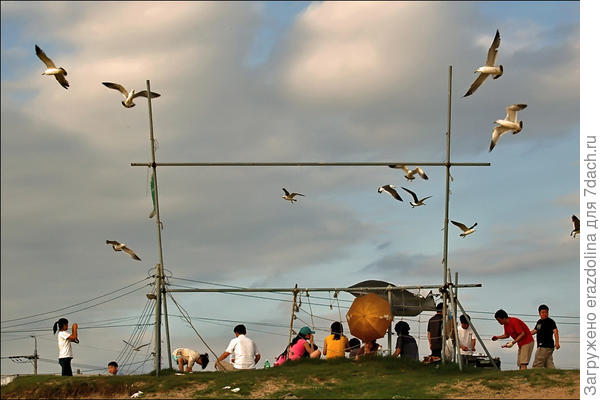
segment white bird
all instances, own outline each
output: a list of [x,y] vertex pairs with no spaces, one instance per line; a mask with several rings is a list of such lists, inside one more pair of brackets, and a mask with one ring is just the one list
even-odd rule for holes
[[571,231],[570,236],[573,236],[573,238],[576,238],[576,234],[580,234],[580,220],[574,215],[573,214],[571,218],[572,220],[574,229]]
[[395,185],[385,185],[378,188],[378,193],[386,192],[399,201],[403,201],[402,199],[395,189]]
[[409,169],[406,165],[400,164],[395,164],[393,165],[389,165],[390,168],[401,169],[402,169],[406,172],[405,176],[407,180],[411,181],[415,179],[415,174],[418,174],[422,179],[427,180],[429,179],[427,175],[425,173],[420,167],[416,167],[415,169]]
[[409,203],[413,208],[419,206],[425,205],[424,201],[432,196],[428,196],[421,199],[418,199],[417,194],[412,191],[406,188],[402,187],[402,189],[403,189],[411,194],[414,200],[414,202],[409,202]]
[[460,228],[463,232],[463,233],[459,235],[463,238],[472,233],[476,231],[475,230],[474,227],[477,226],[477,223],[473,224],[471,227],[467,227],[467,226],[459,222],[453,221],[451,221],[453,224]]
[[[131,91],[127,91],[122,85],[116,83],[108,82],[102,82],[103,85],[109,88],[117,90],[121,92],[125,99],[125,100],[121,102],[123,106],[127,108],[131,108],[135,106],[135,103],[133,103],[133,99],[139,97],[147,97],[147,91],[145,90],[136,93],[136,92],[133,88]],[[160,96],[160,94],[154,92],[150,92],[150,97],[155,98]]]
[[40,59],[48,67],[41,75],[53,75],[62,87],[68,90],[69,84],[65,77],[67,75],[67,71],[63,67],[57,68],[54,63],[45,53],[39,46],[35,45],[36,54]]
[[472,84],[468,91],[463,97],[469,96],[474,93],[477,88],[486,80],[489,75],[493,75],[493,79],[499,78],[503,73],[503,65],[496,66],[494,65],[496,61],[497,54],[500,43],[500,35],[498,29],[493,41],[489,49],[485,65],[478,68],[475,73],[479,72],[480,74]]
[[141,259],[136,255],[134,251],[129,248],[124,244],[117,241],[114,241],[106,240],[106,244],[112,245],[113,249],[116,251],[123,251],[130,255],[133,259],[141,261]]
[[523,127],[523,121],[517,121],[517,112],[526,108],[528,104],[514,104],[507,107],[506,110],[507,113],[505,119],[501,120],[501,119],[494,121],[495,123],[500,124],[493,129],[491,141],[489,151],[491,152],[495,146],[501,136],[505,133],[511,131],[515,134],[519,133]]
[[142,345],[138,346],[137,347],[124,340],[123,341],[123,342],[130,346],[131,346],[133,351],[138,351],[142,348],[151,344],[150,342]]
[[293,198],[296,196],[303,196],[304,198],[304,195],[300,193],[294,193],[296,192],[291,193],[289,192],[284,188],[282,188],[285,194],[282,198],[291,202],[292,205],[293,203],[298,201],[299,200]]
[[130,396],[130,398],[137,398],[143,395],[143,392],[141,391],[139,391],[135,393]]

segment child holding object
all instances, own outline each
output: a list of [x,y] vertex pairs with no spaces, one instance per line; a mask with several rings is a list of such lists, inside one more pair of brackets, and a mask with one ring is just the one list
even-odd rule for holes
[[68,333],[68,320],[65,318],[61,318],[53,324],[53,333],[56,334],[57,330],[59,331],[58,336],[58,340],[59,356],[58,360],[62,370],[61,376],[72,376],[71,361],[73,357],[71,342],[79,343],[77,332],[78,327],[77,323],[72,323],[72,333]]

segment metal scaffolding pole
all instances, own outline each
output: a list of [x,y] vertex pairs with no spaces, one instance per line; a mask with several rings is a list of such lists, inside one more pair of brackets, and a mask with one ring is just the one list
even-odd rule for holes
[[[444,288],[448,287],[447,286],[448,246],[449,198],[450,188],[449,190],[450,179],[450,149],[451,127],[451,103],[452,81],[452,66],[449,66],[448,87],[448,104],[447,121],[446,144],[446,175],[445,198],[444,236],[443,259],[444,270],[443,273],[443,278]],[[447,299],[446,292],[444,289],[443,296],[442,325],[442,363],[446,362],[445,361],[446,333],[447,305]]]
[[[211,292],[214,293],[225,292],[232,293],[239,292],[243,293],[258,292],[296,292],[300,293],[309,291],[312,292],[322,292],[335,291],[340,292],[344,291],[349,292],[368,292],[385,290],[392,291],[397,291],[407,289],[439,289],[440,285],[423,285],[413,286],[398,286],[386,288],[378,287],[355,287],[321,288],[208,288],[204,289],[196,288],[192,289],[188,288],[184,289],[167,289],[166,292],[171,293],[177,292],[178,293],[202,292],[207,293]],[[482,284],[462,284],[458,287],[467,288],[482,287]]]
[[[387,162],[162,162],[158,163],[138,162],[134,162],[130,163],[131,166],[146,167],[156,166],[185,167],[197,166],[206,167],[222,167],[226,166],[249,167],[305,167],[323,167],[327,166],[342,167],[386,166],[401,165],[438,166],[448,166],[448,162],[423,162],[389,161]],[[468,162],[453,162],[451,166],[490,166],[490,163]]]
[[[155,192],[155,217],[157,230],[159,250],[159,265],[157,268],[157,284],[156,288],[157,294],[156,314],[155,355],[155,365],[156,375],[159,375],[161,360],[161,344],[160,308],[162,298],[161,293],[164,286],[164,266],[162,246],[159,199],[159,194],[156,170],[155,143],[153,129],[153,125],[150,81],[146,79],[149,118],[150,138],[152,162],[149,166],[152,166],[152,176]],[[169,319],[165,307],[165,320]],[[168,343],[168,349],[170,355],[170,343]],[[164,325],[168,329],[168,322]]]

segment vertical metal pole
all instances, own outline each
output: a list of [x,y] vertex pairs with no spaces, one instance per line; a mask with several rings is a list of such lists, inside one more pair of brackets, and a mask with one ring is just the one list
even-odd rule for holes
[[167,348],[167,357],[169,364],[169,369],[173,369],[172,363],[171,350],[170,338],[168,320],[167,302],[166,289],[165,285],[164,274],[162,280],[163,284],[162,289],[163,301],[164,315],[165,329]]
[[[293,323],[295,318],[295,313],[296,303],[298,291],[298,286],[296,283],[295,286],[293,293],[293,303],[291,312],[290,327],[289,332],[288,345],[291,344],[292,338],[293,327]],[[288,356],[289,354],[289,347],[288,349]]]
[[453,325],[455,344],[454,348],[455,350],[455,354],[458,360],[459,370],[462,371],[462,360],[460,352],[460,344],[458,336],[457,327],[457,319],[456,308],[452,285],[451,284],[450,296],[450,300],[453,312]]
[[[155,338],[156,342],[155,347],[155,364],[156,374],[158,377],[160,371],[161,349],[160,343],[161,339],[160,315],[161,297],[163,285],[164,271],[164,266],[162,246],[159,200],[159,192],[156,172],[155,149],[155,145],[153,129],[153,122],[152,113],[150,81],[146,80],[149,117],[150,137],[152,164],[153,171],[152,178],[154,180],[156,213],[155,217],[157,229],[159,249],[159,263],[157,267],[157,287],[156,322],[156,331]],[[165,314],[165,320],[169,317]],[[170,343],[169,345],[169,352],[170,350]]]
[[388,286],[388,291],[387,289],[388,295],[388,300],[390,307],[389,311],[392,318],[388,330],[388,350],[390,357],[392,354],[391,350],[392,348],[392,327],[393,323],[392,304],[392,296],[391,289],[390,291],[391,286]]
[[448,226],[449,200],[450,162],[450,148],[451,126],[451,103],[452,81],[452,66],[449,66],[448,89],[448,109],[447,122],[446,145],[446,180],[445,203],[444,234],[443,264],[444,266],[443,279],[444,283],[442,321],[442,364],[445,360],[446,334],[446,327],[447,309],[446,305],[447,301],[446,291],[447,287],[447,276],[448,254]]
[[34,375],[37,375],[38,373],[38,361],[37,344],[37,340],[36,336],[30,336],[34,338],[34,352],[33,357],[34,359],[33,363],[34,367]]
[[161,309],[161,294],[160,284],[161,280],[160,273],[160,264],[156,264],[155,279],[156,298],[155,309],[155,358],[154,362],[155,372],[156,376],[160,375],[159,374],[161,362]]

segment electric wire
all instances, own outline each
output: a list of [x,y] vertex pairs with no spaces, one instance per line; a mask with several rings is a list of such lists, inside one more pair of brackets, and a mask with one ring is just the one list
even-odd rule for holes
[[34,317],[52,313],[70,308],[93,301],[97,299],[102,298],[135,285],[149,278],[147,277],[145,278],[126,286],[97,297],[81,302],[54,310],[22,317],[11,319],[1,321],[2,324],[15,321],[32,318]]
[[[97,306],[110,302],[128,295],[133,293],[149,285],[144,285],[135,289],[104,301],[72,311],[69,311],[69,314],[74,314],[78,312],[84,311]],[[39,320],[6,326],[2,328],[12,328],[36,323],[55,319],[61,317],[60,313],[59,315],[55,315],[51,317],[45,318]],[[106,296],[101,296],[104,297]]]

